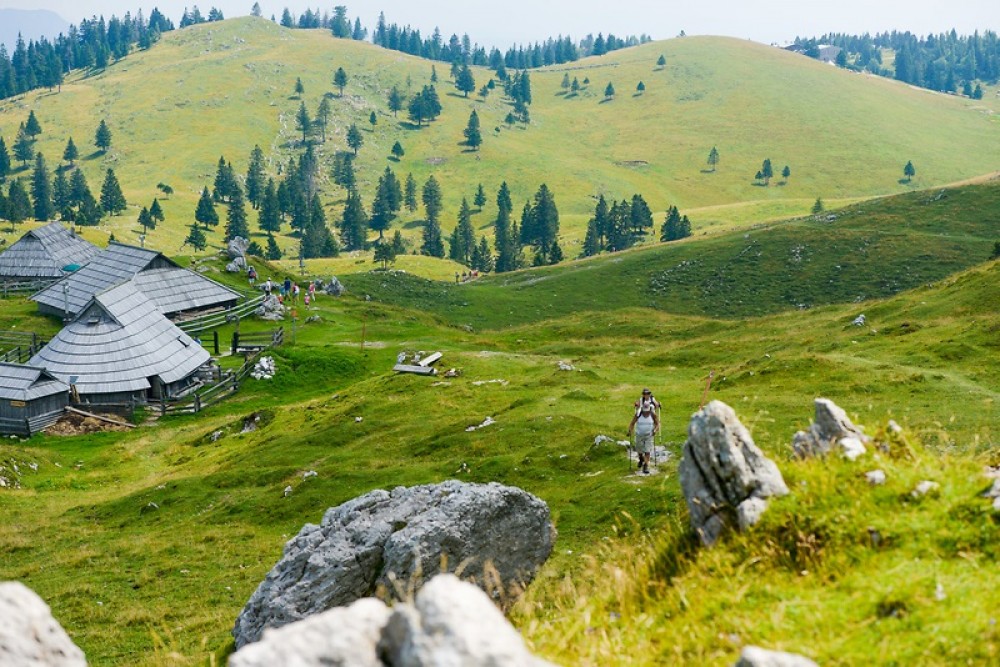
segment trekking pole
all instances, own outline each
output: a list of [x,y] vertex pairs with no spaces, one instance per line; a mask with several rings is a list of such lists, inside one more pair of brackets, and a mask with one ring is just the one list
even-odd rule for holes
[[714,375],[714,369],[708,375],[706,384],[699,410],[703,409],[707,399],[709,391]]

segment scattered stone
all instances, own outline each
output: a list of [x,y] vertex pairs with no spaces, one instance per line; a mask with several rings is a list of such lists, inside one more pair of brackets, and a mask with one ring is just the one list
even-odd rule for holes
[[42,599],[30,589],[18,582],[0,582],[0,665],[31,667],[86,667],[85,655],[72,641],[60,624],[52,617],[50,609]]
[[224,436],[224,430],[218,430],[213,432],[210,436],[210,442],[216,442]]
[[318,475],[317,471],[311,470],[303,473],[303,480],[309,479],[309,478],[318,476]]
[[785,652],[773,651],[754,646],[745,646],[742,650],[739,660],[735,663],[735,667],[819,667],[815,662],[803,656]]
[[911,492],[911,497],[918,498],[925,496],[933,491],[937,491],[940,487],[938,483],[931,481],[925,480],[918,483],[915,488]]
[[461,371],[455,368],[452,368],[444,373],[443,377],[448,378],[453,378],[457,377],[461,375]]
[[866,317],[863,313],[853,320],[852,324],[855,326],[866,326]]
[[306,318],[305,323],[310,324],[315,323],[319,323],[323,321],[322,317],[318,315],[313,315]]
[[468,433],[491,425],[497,422],[491,417],[487,417],[483,422],[478,425],[469,426],[465,429]]
[[705,546],[710,546],[716,541],[734,513],[740,530],[745,530],[756,523],[766,508],[768,497],[787,495],[788,489],[776,464],[764,455],[754,443],[747,429],[741,424],[732,408],[720,401],[713,401],[691,418],[679,470],[681,486],[689,508],[692,525]]
[[991,488],[984,493],[984,497],[994,500],[992,506],[994,510],[1000,511],[1000,478],[995,478]]
[[273,357],[267,356],[262,356],[255,364],[253,369],[250,374],[254,379],[261,380],[268,380],[272,379],[276,373],[276,365]]
[[283,497],[288,497],[292,494],[293,490],[292,486],[288,485],[289,486],[286,486],[283,492]]
[[894,420],[890,419],[888,423],[888,427],[891,432],[898,435],[902,433],[903,431],[902,427]]
[[382,667],[383,663],[378,656],[378,644],[392,611],[382,602],[372,598],[364,598],[347,607],[338,607],[284,627],[267,629],[260,641],[245,646],[230,657],[228,667],[275,667],[284,665],[305,667],[327,665],[348,667]]
[[259,639],[264,628],[282,626],[333,607],[346,604],[375,593],[394,599],[421,585],[435,573],[460,569],[463,578],[473,581],[492,594],[510,593],[531,580],[551,552],[556,533],[546,503],[522,490],[498,484],[468,484],[452,479],[441,484],[373,491],[326,511],[320,526],[308,524],[285,546],[283,555],[251,597],[236,622],[233,632],[237,648]]
[[938,582],[935,588],[935,592],[934,596],[937,601],[944,601],[947,597],[942,584]]
[[238,258],[245,258],[246,251],[250,244],[250,242],[245,238],[237,236],[231,239],[227,244],[227,254],[231,260],[235,260]]
[[241,256],[234,259],[225,266],[225,271],[229,273],[241,273],[246,270],[246,261],[244,257]]
[[602,434],[598,434],[594,439],[594,447],[599,446],[605,442],[610,442],[614,444],[615,440],[608,436]]
[[261,420],[261,415],[259,412],[255,412],[248,415],[243,419],[243,423],[241,429],[241,434],[252,432],[257,430]]
[[285,308],[279,299],[277,295],[273,294],[266,295],[260,306],[255,310],[255,314],[262,319],[270,321],[279,321],[284,319]]
[[803,458],[826,455],[836,445],[841,449],[841,453],[850,460],[854,460],[866,452],[865,445],[870,439],[862,430],[851,422],[844,410],[828,399],[818,397],[815,401],[815,420],[808,431],[800,431],[795,434],[792,445],[796,454]]
[[886,481],[886,474],[882,469],[870,471],[865,473],[865,476],[868,483],[873,486],[877,486],[884,485]]
[[360,423],[363,421],[363,417],[359,416],[356,416],[354,421],[356,422],[354,423]]
[[380,651],[388,665],[414,667],[434,667],[448,665],[476,665],[496,667],[543,667],[551,664],[532,655],[525,646],[522,638],[481,590],[450,575],[438,575],[418,592],[413,605],[398,605],[393,611],[379,644]]
[[544,667],[550,664],[531,655],[520,636],[483,592],[451,575],[443,574],[435,577],[417,594],[414,602],[398,604],[392,610],[375,598],[364,598],[347,607],[338,607],[281,628],[267,629],[260,641],[244,646],[230,658],[229,667],[269,667],[282,666],[311,667],[330,666],[373,667],[426,667],[442,665],[478,665],[496,667]]
[[503,379],[493,379],[489,380],[483,380],[473,381],[471,384],[475,386],[481,386],[487,384],[499,384],[505,387],[508,383],[508,381]]
[[567,362],[563,361],[558,361],[558,369],[561,371],[573,371],[578,370],[574,366]]
[[341,282],[335,277],[331,277],[330,281],[324,285],[323,290],[327,295],[340,297],[346,290]]

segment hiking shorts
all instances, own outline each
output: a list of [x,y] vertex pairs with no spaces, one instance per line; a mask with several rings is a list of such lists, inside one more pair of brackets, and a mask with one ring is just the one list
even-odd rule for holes
[[635,445],[636,451],[643,454],[650,453],[653,451],[654,441],[654,437],[653,433],[645,434],[645,435],[637,433],[635,437]]

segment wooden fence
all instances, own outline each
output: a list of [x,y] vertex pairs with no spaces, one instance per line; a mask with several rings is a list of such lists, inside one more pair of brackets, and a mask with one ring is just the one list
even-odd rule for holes
[[34,332],[2,331],[0,335],[0,350],[4,350],[0,355],[0,362],[24,364],[48,342]]
[[5,299],[11,296],[18,296],[35,293],[55,283],[59,279],[51,278],[49,279],[19,280],[8,280],[0,281],[0,295]]
[[203,331],[219,327],[233,321],[237,321],[253,313],[261,304],[266,296],[262,294],[253,298],[248,299],[241,304],[223,311],[213,312],[176,323],[179,328],[190,335]]
[[265,332],[242,333],[238,331],[234,332],[232,337],[231,352],[234,355],[244,353],[255,353],[261,350],[281,345],[284,341],[284,330],[282,326],[272,331]]

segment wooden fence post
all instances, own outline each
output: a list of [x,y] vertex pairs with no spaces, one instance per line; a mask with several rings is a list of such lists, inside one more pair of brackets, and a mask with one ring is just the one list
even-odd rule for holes
[[217,357],[220,353],[219,345],[220,341],[218,330],[213,330],[213,338],[214,352]]
[[234,331],[232,337],[231,352],[234,356],[237,352],[239,341],[239,331]]

